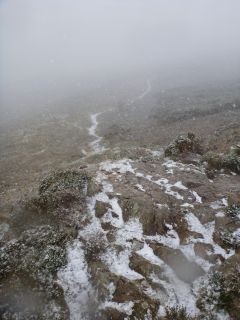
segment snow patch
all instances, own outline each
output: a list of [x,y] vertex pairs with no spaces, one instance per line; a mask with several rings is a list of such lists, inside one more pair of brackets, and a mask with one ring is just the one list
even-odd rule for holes
[[97,120],[100,115],[105,112],[99,112],[90,115],[91,122],[91,126],[88,128],[88,132],[90,136],[94,138],[95,140],[90,143],[90,146],[93,151],[93,152],[98,153],[103,152],[105,149],[105,147],[101,146],[102,137],[98,135],[97,135],[96,131],[98,126],[98,122]]
[[131,162],[133,162],[132,160],[128,159],[121,159],[123,160],[115,161],[116,162],[109,161],[103,162],[100,166],[100,170],[102,170],[108,172],[112,172],[115,170],[119,173],[123,174],[127,172],[135,173],[135,169],[132,168]]
[[125,250],[118,253],[116,250],[112,249],[108,249],[102,256],[102,261],[106,263],[111,272],[117,275],[122,276],[130,280],[136,280],[141,279],[144,277],[143,276],[131,269],[130,270],[129,263],[129,258],[131,253],[131,249],[125,249]]
[[224,249],[214,242],[213,238],[213,234],[215,230],[215,223],[214,221],[209,223],[205,225],[202,224],[196,216],[192,213],[188,213],[185,217],[186,220],[189,226],[190,230],[198,233],[202,235],[203,238],[193,239],[190,241],[195,242],[200,242],[210,244],[212,245],[214,253],[222,255],[225,259],[226,259],[232,256],[235,252],[234,250],[229,250],[228,254]]
[[115,309],[120,312],[128,315],[128,316],[132,315],[133,311],[133,309],[134,303],[132,301],[120,303],[110,301],[106,301],[108,302],[103,303],[101,307],[99,308],[103,309],[110,308]]
[[191,192],[194,197],[195,197],[195,201],[198,203],[202,203],[202,198],[196,193],[198,192],[192,191]]
[[142,185],[140,184],[136,184],[135,187],[139,190],[143,192],[147,192],[146,191]]
[[67,266],[61,269],[58,273],[58,280],[64,291],[65,299],[68,305],[70,313],[70,320],[76,320],[83,319],[90,320],[89,316],[88,316],[92,301],[95,297],[95,293],[93,288],[89,280],[90,277],[87,268],[87,264],[84,257],[84,251],[81,244],[77,238],[68,248],[67,251],[68,262]]

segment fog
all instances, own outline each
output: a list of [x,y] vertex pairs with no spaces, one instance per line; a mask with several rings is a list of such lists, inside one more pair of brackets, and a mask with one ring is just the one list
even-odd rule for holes
[[239,0],[203,0],[199,1],[185,0],[84,0],[44,0],[40,1],[24,0],[1,0],[0,4],[1,82],[1,104],[14,109],[24,108],[24,99],[38,95],[44,97],[67,96],[73,92],[80,92],[88,87],[97,83],[141,73],[150,75],[155,72],[163,77],[169,73],[174,77],[180,69],[186,76],[194,71],[195,77],[199,74],[204,77],[226,78],[238,75],[239,69],[240,45],[239,38],[240,22],[239,18],[240,4]]

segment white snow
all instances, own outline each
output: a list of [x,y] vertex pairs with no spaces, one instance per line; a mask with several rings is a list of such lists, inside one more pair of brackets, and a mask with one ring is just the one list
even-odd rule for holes
[[190,171],[194,172],[198,174],[202,174],[204,173],[203,170],[199,169],[199,167],[192,164],[182,164],[184,163],[174,161],[170,159],[168,159],[161,165],[164,166],[166,168],[166,172],[170,174],[173,174],[174,172],[173,168],[174,169],[181,171],[190,172]]
[[211,208],[215,210],[223,208],[228,206],[228,202],[226,198],[223,198],[221,199],[211,203],[210,206]]
[[150,151],[154,158],[155,157],[159,157],[163,155],[163,150],[162,149],[160,150],[150,150]]
[[115,309],[119,311],[120,312],[127,314],[128,316],[132,315],[134,303],[131,301],[120,303],[115,302],[111,301],[106,301],[106,302],[102,304],[100,308],[102,309],[109,308]]
[[103,138],[98,135],[97,134],[96,132],[98,124],[97,118],[104,112],[99,112],[90,115],[91,122],[91,126],[88,128],[88,132],[90,136],[94,138],[95,140],[90,143],[90,146],[93,151],[94,152],[96,153],[104,151],[105,149],[104,147],[100,145],[100,143],[102,139]]
[[162,260],[157,257],[153,252],[152,248],[146,243],[144,243],[144,247],[140,250],[139,249],[136,253],[143,257],[147,260],[153,264],[160,265],[164,264],[163,263]]
[[160,209],[165,208],[169,209],[169,206],[167,204],[163,204],[157,203],[155,204],[157,208],[158,207]]
[[194,205],[188,203],[184,203],[180,206],[183,207],[190,208],[194,208]]
[[[163,273],[166,277],[167,281],[160,279],[156,275],[152,275],[153,281],[160,284],[165,288],[167,295],[167,300],[161,302],[166,306],[173,306],[180,305],[186,307],[187,312],[193,315],[197,314],[199,311],[196,306],[196,299],[192,292],[190,285],[186,283],[179,279],[171,268],[153,253],[153,251],[146,243],[143,248],[136,252],[152,263],[158,265],[163,269]],[[163,307],[159,312],[164,312]]]
[[132,250],[132,241],[130,240],[136,239],[142,242],[143,234],[142,225],[138,219],[131,219],[121,227],[116,233],[116,244],[122,247],[122,251],[118,252],[114,249],[110,248],[103,254],[102,259],[108,266],[112,272],[118,275],[124,276],[126,278],[131,280],[142,279],[142,275],[139,274],[133,270],[129,268],[129,258],[131,254]]
[[240,228],[238,228],[238,229],[234,231],[232,235],[234,240],[235,240],[236,243],[240,244]]
[[174,197],[179,200],[183,200],[185,198],[176,191],[174,191],[173,192],[172,187],[175,187],[174,186],[181,189],[185,188],[182,184],[181,182],[178,182],[174,185],[170,183],[169,184],[169,180],[165,178],[161,178],[157,180],[153,180],[151,175],[147,175],[145,176],[141,174],[140,176],[144,178],[149,181],[158,185],[163,189],[165,193]]
[[227,207],[228,206],[228,202],[227,198],[224,198],[221,200],[224,206]]
[[214,253],[222,255],[226,259],[232,256],[235,252],[234,250],[229,250],[228,254],[224,249],[214,242],[213,238],[213,234],[215,229],[215,222],[213,221],[207,224],[203,225],[196,216],[192,213],[188,213],[185,217],[188,223],[190,230],[198,233],[202,235],[203,238],[193,239],[192,238],[192,242],[200,242],[210,244],[212,245]]
[[124,247],[130,247],[131,249],[131,242],[127,242],[130,240],[136,239],[140,241],[144,240],[143,239],[143,230],[142,225],[139,221],[139,219],[136,219],[132,218],[121,227],[123,228],[118,229],[116,233],[116,244],[121,245]]
[[196,298],[193,293],[190,285],[184,282],[178,278],[174,272],[169,266],[165,264],[165,271],[164,273],[168,279],[171,285],[165,288],[168,289],[169,295],[169,299],[167,303],[168,306],[175,306],[177,305],[184,306],[188,312],[192,315],[196,315],[200,312],[196,306]]
[[188,188],[183,185],[181,181],[177,181],[173,186],[174,186],[182,190],[187,190]]
[[218,217],[224,217],[225,215],[226,214],[222,211],[218,211],[220,212],[217,212],[215,216]]
[[[194,243],[189,243],[185,245],[181,245],[180,248],[181,252],[188,258],[188,260],[196,263],[200,266],[202,267],[205,272],[208,272],[212,265],[210,262],[196,255],[194,249]],[[187,240],[191,242],[191,238]]]
[[202,203],[202,198],[198,195],[196,191],[191,191],[191,192],[195,198],[195,201],[198,203]]
[[147,192],[146,191],[142,185],[140,184],[136,184],[135,187],[139,190],[143,192]]
[[84,252],[81,244],[77,238],[73,243],[73,244],[68,247],[67,252],[68,262],[67,266],[61,269],[58,273],[58,280],[64,291],[65,299],[68,305],[70,313],[70,320],[77,320],[81,319],[86,320],[90,320],[88,314],[91,302],[95,298],[95,294],[94,290],[89,281],[89,276],[87,268],[87,264],[84,257]]
[[175,230],[172,229],[167,231],[166,235],[161,235],[157,234],[154,236],[145,236],[145,239],[153,241],[166,245],[166,246],[171,248],[176,249],[178,248],[180,244],[180,240],[178,234]]
[[124,250],[118,253],[116,250],[112,249],[108,249],[102,256],[102,261],[105,262],[108,267],[112,273],[122,276],[130,280],[134,280],[141,279],[144,277],[130,268],[129,265],[129,257],[131,253],[130,249],[125,248]]
[[100,166],[100,170],[102,170],[108,172],[112,172],[115,170],[119,173],[123,174],[127,172],[135,173],[135,169],[132,168],[131,162],[133,162],[132,160],[128,159],[121,159],[123,160],[115,161],[109,161],[103,162]]

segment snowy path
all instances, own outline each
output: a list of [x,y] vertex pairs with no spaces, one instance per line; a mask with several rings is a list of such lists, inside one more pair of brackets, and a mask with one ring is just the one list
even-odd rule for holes
[[96,133],[98,125],[98,117],[105,112],[101,112],[97,113],[91,114],[90,118],[91,120],[91,125],[88,129],[89,136],[94,138],[94,139],[90,144],[91,150],[96,153],[104,151],[105,149],[101,144],[102,137],[100,136]]

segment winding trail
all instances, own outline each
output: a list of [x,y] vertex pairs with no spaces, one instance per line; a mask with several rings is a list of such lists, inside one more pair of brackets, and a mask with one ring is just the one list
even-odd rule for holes
[[[97,134],[97,130],[99,122],[98,121],[98,117],[103,114],[107,112],[112,110],[113,109],[109,109],[101,112],[90,114],[91,125],[88,129],[89,136],[94,139],[89,145],[93,153],[100,153],[107,149],[106,148],[100,144],[103,138]],[[128,106],[132,105],[137,101],[141,100],[151,92],[152,88],[149,78],[146,82],[146,87],[144,91],[138,96],[137,97],[126,104]]]
[[140,95],[135,98],[131,100],[127,103],[127,106],[131,106],[132,105],[137,101],[141,100],[151,92],[152,88],[150,80],[149,79],[145,82],[147,82],[147,84],[146,88]]
[[[112,211],[119,217],[113,218],[110,214],[110,220],[114,226],[121,229],[125,226],[122,217],[122,210],[118,203],[118,198],[109,199],[107,192],[112,191],[112,186],[106,181],[107,177],[99,173],[97,178],[102,185],[103,189],[99,194],[87,199],[88,214],[92,217],[92,222],[83,230],[79,230],[78,236],[72,243],[68,245],[67,252],[68,261],[67,265],[58,272],[58,281],[64,291],[65,299],[68,305],[70,313],[70,320],[90,320],[89,311],[91,307],[90,305],[95,299],[95,291],[90,282],[90,275],[88,271],[87,263],[84,256],[84,251],[81,239],[83,235],[86,240],[89,232],[88,228],[95,230],[99,230],[103,233],[99,219],[96,218],[95,213],[96,200],[107,203],[112,207]],[[91,114],[90,116],[91,124],[88,130],[89,136],[94,139],[89,145],[91,152],[85,152],[85,157],[91,154],[104,152],[103,151],[107,149],[101,144],[103,138],[97,134],[99,116],[110,110],[109,109],[104,111]],[[129,106],[142,99],[151,91],[151,84],[149,80],[147,80],[147,88],[129,104],[126,104]],[[126,268],[126,274],[133,274],[135,277],[135,272],[125,265],[128,260],[128,250],[127,253],[127,258],[124,256],[123,266],[119,269]],[[116,255],[116,264],[119,264],[116,253],[112,252]]]
[[96,133],[98,125],[98,117],[106,111],[102,112],[95,113],[90,115],[91,122],[91,126],[88,129],[89,136],[94,138],[94,140],[90,143],[90,147],[92,151],[96,153],[101,152],[105,150],[105,147],[101,146],[101,142],[103,138]]

